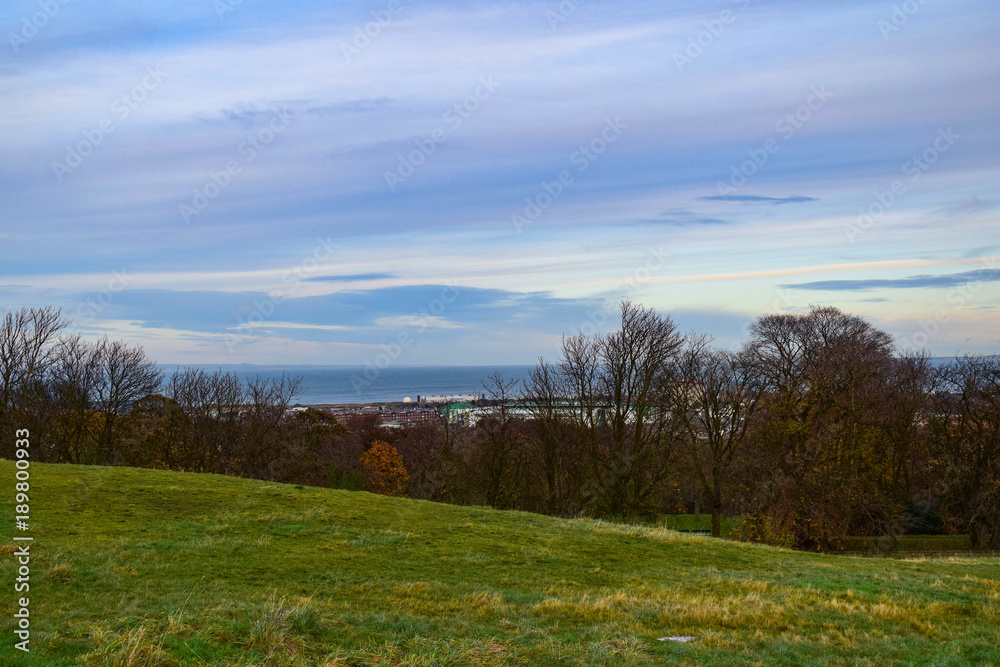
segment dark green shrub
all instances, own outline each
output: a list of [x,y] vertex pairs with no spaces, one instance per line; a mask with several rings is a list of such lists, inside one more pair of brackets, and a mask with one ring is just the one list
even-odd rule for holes
[[359,491],[364,489],[364,482],[362,474],[358,469],[350,469],[342,470],[334,467],[330,469],[327,478],[327,487],[330,488],[354,491]]

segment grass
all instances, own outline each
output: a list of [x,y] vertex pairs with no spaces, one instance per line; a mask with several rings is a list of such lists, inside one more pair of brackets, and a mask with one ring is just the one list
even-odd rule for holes
[[[910,664],[939,665],[1000,664],[1000,559],[888,560],[809,554],[682,534],[668,530],[447,505],[214,476],[144,470],[34,464],[32,468],[31,654],[15,651],[10,631],[0,646],[0,665],[413,665]],[[0,543],[4,582],[13,582],[15,565],[9,538]],[[657,641],[672,634],[697,637],[687,644]],[[0,476],[13,480],[13,464],[0,461]],[[8,619],[15,610],[12,584],[6,597]],[[13,516],[13,493],[6,493],[6,516]]]
[[[705,531],[711,531],[711,514],[703,513],[699,515],[691,514],[678,514],[664,515],[660,520],[661,525],[670,529],[682,531],[690,531],[694,530]],[[736,529],[742,521],[742,517],[725,517],[721,518],[721,537],[727,537],[735,535]]]

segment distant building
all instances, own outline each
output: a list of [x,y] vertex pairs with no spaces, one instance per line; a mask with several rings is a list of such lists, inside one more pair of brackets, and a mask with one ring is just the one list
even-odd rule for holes
[[478,401],[483,399],[483,395],[471,394],[459,394],[455,395],[418,395],[417,399],[418,403],[447,403],[470,402]]

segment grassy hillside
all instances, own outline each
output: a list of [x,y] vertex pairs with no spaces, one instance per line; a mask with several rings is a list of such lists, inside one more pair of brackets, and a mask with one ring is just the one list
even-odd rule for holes
[[[699,515],[689,514],[675,514],[665,515],[660,518],[659,525],[668,528],[681,531],[711,531],[711,515],[703,513]],[[736,535],[736,530],[742,521],[742,517],[723,517],[721,523],[721,534],[724,537]]]
[[[804,554],[649,529],[437,504],[212,476],[130,469],[32,465],[32,652],[26,660],[5,631],[0,664],[75,665],[517,665],[797,664],[1000,664],[1000,559],[908,562]],[[8,545],[0,557],[3,581],[13,582],[15,563]],[[5,483],[4,510],[11,526],[13,512],[12,483]],[[4,598],[8,628],[15,607],[12,582]],[[690,643],[659,642],[668,635],[694,635]],[[0,461],[0,476],[13,481],[13,464]]]

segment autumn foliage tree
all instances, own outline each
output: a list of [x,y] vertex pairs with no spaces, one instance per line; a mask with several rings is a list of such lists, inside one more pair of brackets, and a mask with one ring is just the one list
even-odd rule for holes
[[390,496],[405,497],[409,479],[409,475],[403,463],[402,457],[394,447],[383,441],[375,441],[370,448],[361,455],[359,462],[366,488],[370,492]]
[[763,414],[755,434],[758,458],[767,460],[768,471],[749,491],[759,509],[792,529],[798,546],[829,549],[841,544],[855,530],[881,534],[900,521],[904,508],[891,493],[897,482],[886,477],[891,465],[892,434],[897,420],[885,401],[898,369],[894,359],[892,338],[863,319],[829,307],[813,308],[807,313],[761,316],[751,327],[752,336],[744,351],[749,363],[764,385]]

